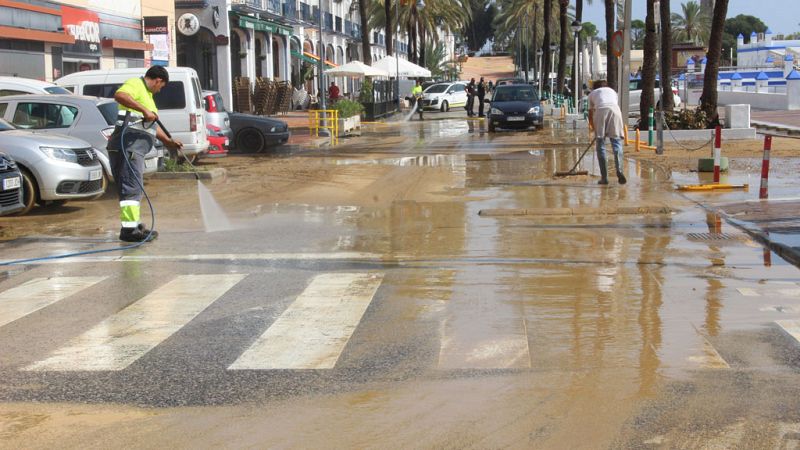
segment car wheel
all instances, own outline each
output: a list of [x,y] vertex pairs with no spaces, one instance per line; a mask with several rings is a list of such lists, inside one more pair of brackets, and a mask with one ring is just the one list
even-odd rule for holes
[[22,179],[23,202],[24,208],[16,213],[16,215],[24,215],[31,211],[37,202],[38,194],[38,187],[34,178],[27,170],[21,169]]
[[449,105],[447,101],[443,101],[441,108],[441,112],[448,112],[449,110]]
[[238,131],[236,139],[236,145],[239,150],[243,152],[246,151],[260,152],[264,149],[265,139],[262,133],[258,130],[251,127]]
[[494,122],[490,120],[489,119],[488,126],[488,131],[490,132],[494,132],[496,131]]

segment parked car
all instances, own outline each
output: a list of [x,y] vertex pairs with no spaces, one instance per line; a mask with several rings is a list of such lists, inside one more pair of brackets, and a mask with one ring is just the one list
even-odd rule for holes
[[[171,81],[154,97],[158,112],[159,118],[172,135],[183,143],[182,152],[192,163],[197,156],[206,151],[208,146],[205,123],[205,112],[202,105],[200,84],[195,70],[187,67],[166,67]],[[130,78],[144,76],[146,69],[139,68],[135,69],[122,69],[94,70],[72,73],[54,81],[59,85],[71,90],[77,94],[112,98],[119,87]]]
[[70,91],[53,83],[34,79],[15,77],[10,77],[4,76],[0,78],[0,97],[12,95],[31,94],[70,94]]
[[267,117],[233,112],[229,112],[229,116],[234,138],[234,143],[233,147],[240,152],[262,152],[268,148],[286,143],[289,139],[290,133],[286,122]]
[[[113,180],[106,148],[108,139],[113,131],[118,112],[118,104],[110,99],[69,94],[71,95],[25,95],[0,98],[0,117],[11,123],[18,128],[38,130],[43,133],[66,135],[88,141],[97,152],[106,176],[106,181]],[[159,160],[163,153],[154,147],[145,157],[145,173],[156,172]]]
[[[643,80],[639,79],[630,80],[629,103],[629,113],[639,115],[640,111],[640,105],[642,90],[641,85]],[[660,104],[662,95],[660,85],[660,80],[656,80],[656,86],[654,90],[654,97],[656,101],[656,110]],[[672,87],[673,97],[674,103],[676,108],[682,105],[682,101],[678,94],[678,91],[677,87]]]
[[205,111],[206,125],[213,125],[221,130],[222,132],[229,140],[233,140],[233,133],[230,124],[230,118],[222,99],[221,95],[215,91],[203,91],[203,104]]
[[12,158],[0,152],[0,216],[11,214],[20,211],[24,209],[22,190],[22,174]]
[[215,125],[207,124],[207,132],[209,144],[208,151],[204,155],[204,157],[209,157],[213,158],[226,156],[229,150],[229,139],[221,129]]
[[528,84],[524,79],[520,78],[501,78],[499,79],[498,79],[495,85],[496,86],[508,85],[513,84]]
[[541,129],[543,125],[543,113],[540,100],[536,91],[532,86],[525,84],[508,84],[497,86],[494,90],[490,102],[490,108],[488,118],[488,132],[494,132],[497,127],[504,128],[528,128],[532,126]]
[[62,204],[71,199],[89,199],[103,193],[103,170],[97,154],[88,142],[72,137],[38,131],[18,129],[8,122],[0,118],[0,150],[12,157],[18,166],[22,176],[23,208],[20,213],[27,213],[37,204]]
[[450,107],[459,106],[465,106],[467,101],[466,84],[459,82],[452,83],[440,83],[432,85],[423,91],[422,104],[424,110],[438,110],[444,112],[449,111]]

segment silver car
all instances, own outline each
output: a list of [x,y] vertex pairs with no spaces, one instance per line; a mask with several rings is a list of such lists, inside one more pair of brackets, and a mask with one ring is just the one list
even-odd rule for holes
[[221,95],[216,91],[202,91],[202,98],[205,114],[206,124],[218,127],[223,135],[228,138],[230,142],[233,142],[233,135],[231,127],[229,115],[225,108]]
[[62,204],[71,199],[84,199],[96,197],[104,192],[103,169],[99,161],[98,155],[88,142],[72,137],[33,131],[17,129],[11,124],[0,118],[0,150],[14,159],[22,175],[23,202],[25,207],[19,214],[27,213],[37,204],[44,205],[49,203]]
[[[0,98],[0,117],[13,124],[16,128],[35,130],[45,134],[57,134],[75,137],[90,143],[96,151],[104,170],[107,180],[113,180],[111,173],[106,146],[118,115],[118,104],[112,99],[74,95],[42,95],[36,94],[9,96]],[[163,150],[153,147],[145,157],[145,173],[155,172],[158,167],[158,158],[163,156]]]

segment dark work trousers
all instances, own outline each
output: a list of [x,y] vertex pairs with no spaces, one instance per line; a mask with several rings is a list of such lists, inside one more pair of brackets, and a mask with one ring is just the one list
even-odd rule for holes
[[[124,143],[125,151],[114,150],[108,149],[109,158],[112,172],[117,185],[118,196],[120,201],[131,200],[140,201],[142,196],[144,161],[144,155],[148,153],[154,144],[154,139],[149,132],[129,128],[125,133]],[[119,134],[115,132],[110,139],[118,139]],[[128,163],[123,155],[127,155]]]
[[468,115],[468,116],[472,116],[474,113],[474,100],[475,96],[473,95],[468,95],[468,98],[466,108]]
[[479,104],[479,116],[483,116],[484,114],[484,101],[485,95],[480,95],[478,96]]

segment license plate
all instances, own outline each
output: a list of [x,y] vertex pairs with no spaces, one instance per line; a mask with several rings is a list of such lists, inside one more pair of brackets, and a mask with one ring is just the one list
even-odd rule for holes
[[89,181],[93,181],[98,180],[102,178],[102,169],[96,169],[98,170],[94,170],[90,171],[89,177]]
[[507,121],[524,121],[525,119],[525,117],[516,116],[515,116],[508,117]]
[[229,146],[229,139],[225,139],[224,144],[225,146]]
[[144,166],[149,169],[154,168],[157,166],[157,158],[149,158],[144,161]]
[[20,177],[15,177],[13,178],[7,178],[3,180],[3,190],[7,190],[19,188],[21,184],[21,180]]

